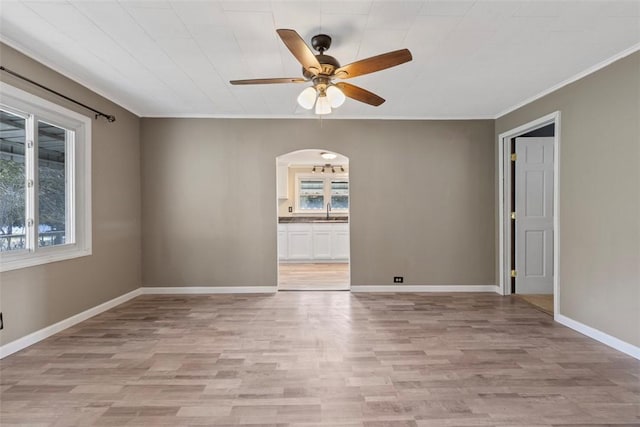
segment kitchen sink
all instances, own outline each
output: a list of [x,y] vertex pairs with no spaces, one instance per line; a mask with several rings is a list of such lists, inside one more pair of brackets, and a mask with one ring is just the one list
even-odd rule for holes
[[348,222],[348,216],[330,216],[329,218],[317,216],[318,217],[283,217],[279,218],[279,223],[344,223]]

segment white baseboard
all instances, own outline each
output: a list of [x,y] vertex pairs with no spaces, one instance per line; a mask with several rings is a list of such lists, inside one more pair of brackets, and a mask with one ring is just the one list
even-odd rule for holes
[[331,291],[340,292],[346,292],[350,291],[350,288],[334,288],[318,286],[306,286],[303,288],[288,288],[284,287],[282,288],[278,288],[278,292],[282,291],[287,292],[295,292],[316,291],[322,291],[333,292]]
[[640,348],[589,326],[565,316],[557,313],[554,320],[578,332],[630,356],[640,360]]
[[351,286],[351,292],[412,292],[421,293],[425,292],[430,293],[439,292],[437,293],[458,292],[489,292],[500,293],[499,287],[494,285],[355,285],[357,286]]
[[189,287],[144,287],[140,288],[143,295],[180,294],[239,294],[262,293],[273,293],[277,292],[277,286],[251,286],[229,287],[199,286],[191,286]]
[[142,294],[140,288],[135,290],[77,314],[25,336],[15,340],[0,347],[0,359],[10,355],[47,338],[61,331],[130,300]]

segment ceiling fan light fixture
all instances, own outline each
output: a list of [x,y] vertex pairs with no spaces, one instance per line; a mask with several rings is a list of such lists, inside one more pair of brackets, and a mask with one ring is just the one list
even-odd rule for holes
[[318,97],[315,108],[315,113],[319,115],[323,115],[330,114],[331,112],[331,105],[329,100],[327,96],[326,95],[321,93]]
[[308,110],[312,109],[316,100],[316,95],[317,95],[315,87],[308,87],[302,91],[299,95],[297,99],[298,104],[303,108]]
[[336,108],[340,107],[345,101],[346,97],[342,91],[337,87],[331,84],[326,90],[326,94],[329,100],[331,107]]
[[343,82],[333,83],[335,78],[348,79],[380,71],[403,64],[413,59],[411,52],[407,49],[401,49],[362,59],[346,65],[341,65],[337,59],[325,53],[331,47],[331,37],[325,34],[318,34],[311,38],[313,48],[319,53],[315,54],[296,30],[280,28],[276,32],[284,44],[302,67],[303,78],[295,77],[247,79],[241,80],[230,80],[231,85],[275,84],[282,83],[302,83],[313,82],[313,86],[305,89],[298,96],[297,101],[302,108],[311,110],[315,107],[315,114],[324,115],[331,113],[332,109],[340,107],[345,101],[346,97],[376,107],[381,105],[386,101],[376,94],[355,85]]

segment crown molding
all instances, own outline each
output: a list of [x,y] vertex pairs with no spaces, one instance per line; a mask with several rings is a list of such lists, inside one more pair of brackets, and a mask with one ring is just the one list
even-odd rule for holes
[[0,42],[5,44],[26,56],[32,60],[48,68],[79,85],[93,92],[108,101],[122,108],[141,118],[141,114],[129,105],[111,94],[108,94],[101,90],[93,86],[84,80],[62,69],[62,68],[50,61],[40,58],[35,54],[18,42],[1,34],[0,35]]
[[640,42],[630,47],[583,71],[547,89],[516,104],[502,111],[492,118],[496,120],[541,98],[575,82],[608,66],[615,62],[632,54],[640,50]]
[[164,119],[177,118],[203,118],[226,119],[292,119],[315,120],[383,120],[414,121],[435,120],[442,121],[449,120],[454,121],[477,120],[496,120],[545,96],[600,70],[611,64],[640,50],[640,42],[565,80],[551,87],[521,101],[495,114],[468,116],[374,116],[367,115],[361,116],[336,116],[298,115],[294,114],[286,115],[251,114],[242,115],[226,114],[186,114],[182,113],[168,114],[146,114],[132,107],[120,99],[97,88],[75,75],[64,70],[53,62],[40,58],[30,50],[17,41],[0,34],[0,41],[35,61],[49,68],[55,72],[95,93],[108,101],[113,103],[141,118],[160,118]]
[[158,115],[148,115],[142,114],[140,118],[157,118],[161,119],[182,118],[203,118],[226,119],[288,119],[311,120],[386,120],[409,121],[422,121],[426,120],[451,121],[480,120],[493,120],[496,118],[492,115],[480,116],[459,116],[455,117],[443,116],[442,117],[436,116],[412,117],[402,116],[332,116],[329,115],[320,117],[315,115],[308,116],[292,115],[241,115],[219,114],[180,114]]

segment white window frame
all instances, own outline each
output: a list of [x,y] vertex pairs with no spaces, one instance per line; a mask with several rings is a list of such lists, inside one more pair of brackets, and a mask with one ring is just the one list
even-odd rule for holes
[[[295,213],[300,214],[325,214],[326,205],[331,199],[331,181],[335,179],[349,181],[348,173],[323,173],[325,174],[317,173],[296,173],[295,178]],[[300,206],[300,186],[302,180],[309,180],[324,181],[324,208],[320,210],[312,209],[302,209]],[[336,213],[348,213],[350,209],[334,209],[332,205],[331,212]],[[350,199],[350,193],[349,195],[349,201]]]
[[[26,178],[34,184],[27,187],[26,212],[26,221],[33,220],[34,225],[26,227],[27,249],[0,253],[0,271],[9,271],[59,261],[92,255],[91,176],[91,118],[72,111],[0,81],[0,108],[27,119],[25,156]],[[67,214],[66,236],[71,241],[62,245],[38,247],[37,236],[37,207],[38,184],[35,162],[37,154],[37,135],[33,134],[39,120],[68,130],[65,165],[67,178],[71,184],[66,196]]]

